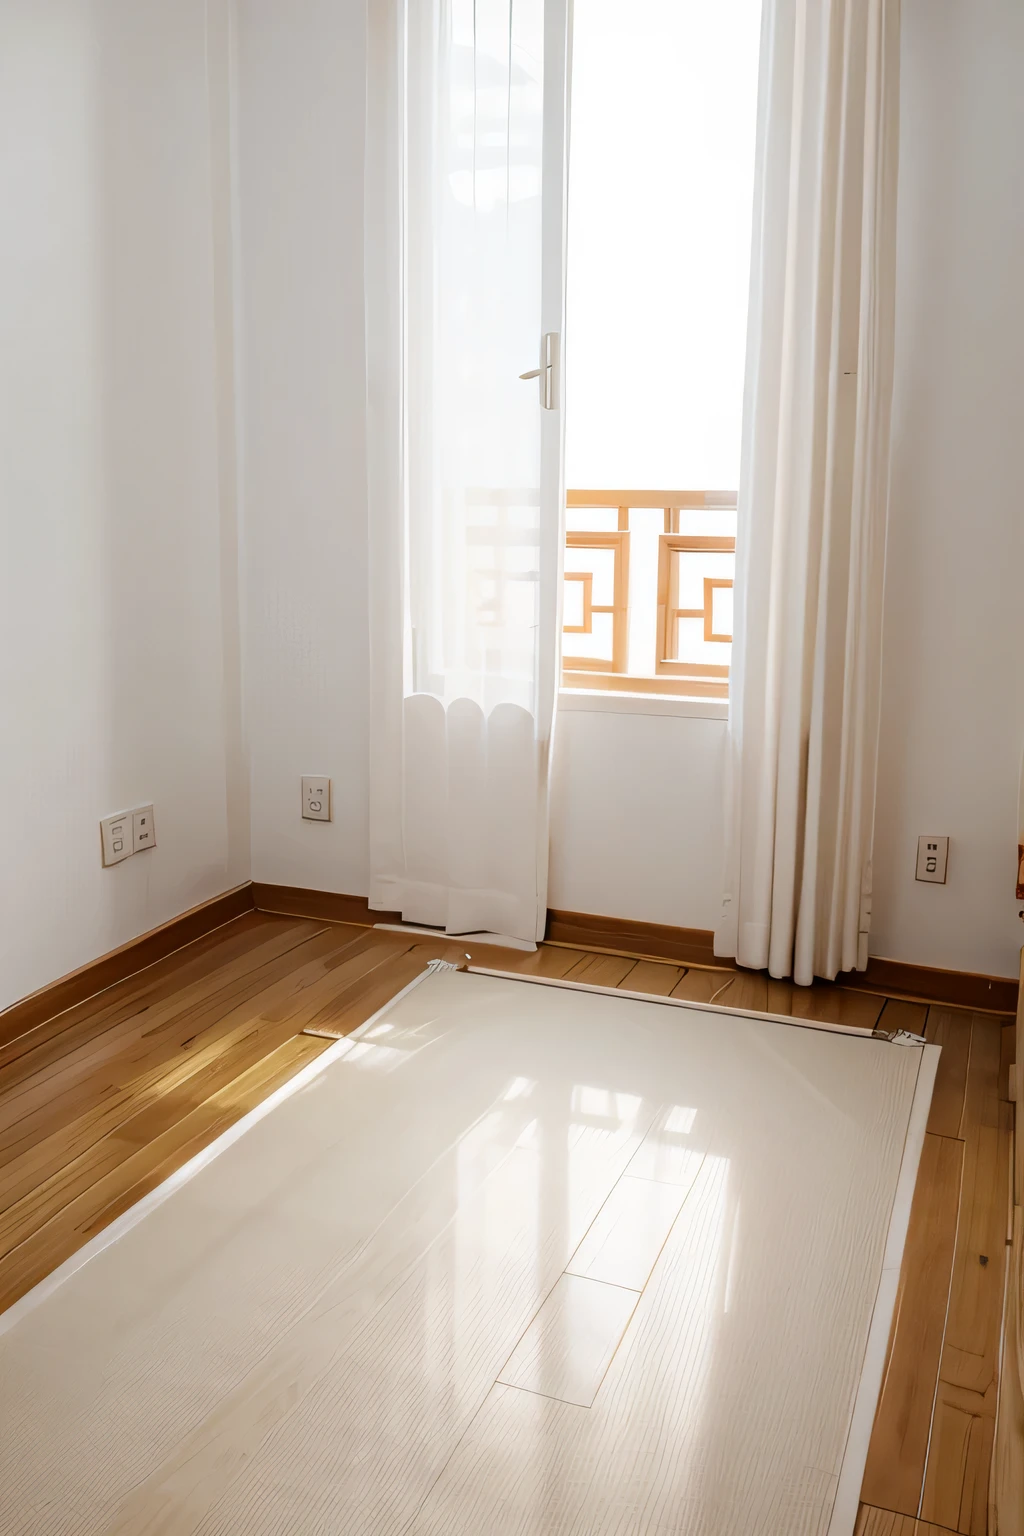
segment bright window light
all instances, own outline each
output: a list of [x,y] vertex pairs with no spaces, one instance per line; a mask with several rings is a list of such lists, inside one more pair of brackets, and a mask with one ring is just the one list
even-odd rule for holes
[[535,1086],[534,1081],[521,1077],[513,1079],[503,1096],[505,1101],[510,1101],[520,1098],[529,1097]]
[[738,482],[749,261],[761,0],[575,0],[568,243],[566,480],[569,487],[736,488]]

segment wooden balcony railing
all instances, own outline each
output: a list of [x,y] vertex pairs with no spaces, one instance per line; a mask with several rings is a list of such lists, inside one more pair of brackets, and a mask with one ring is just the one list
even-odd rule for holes
[[[569,687],[727,698],[732,624],[722,616],[722,598],[732,590],[735,542],[732,532],[686,532],[684,522],[699,520],[685,514],[721,512],[723,523],[736,507],[735,491],[590,490],[569,490],[566,505],[578,525],[580,510],[593,510],[593,528],[574,526],[566,534],[566,620],[563,632],[563,684]],[[657,538],[656,589],[648,574],[651,562],[631,561],[631,511],[661,510],[664,524]],[[629,640],[632,620],[652,638],[646,657]],[[581,646],[575,636],[588,636],[591,643]],[[716,615],[716,593],[721,595]]]

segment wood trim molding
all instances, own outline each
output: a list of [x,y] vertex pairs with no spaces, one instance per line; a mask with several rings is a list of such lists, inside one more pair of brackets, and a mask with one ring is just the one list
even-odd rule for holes
[[[724,702],[728,697],[728,682],[710,680],[710,669],[693,667],[694,672],[700,671],[698,676],[681,672],[677,674],[648,676],[634,673],[615,673],[563,668],[561,686],[566,689],[598,690],[611,693],[625,693],[720,699]],[[672,666],[683,667],[691,664],[673,663]]]
[[974,1011],[1013,1015],[1017,1010],[1019,985],[1013,978],[995,977],[984,974],[952,971],[870,956],[866,971],[841,973],[836,979],[839,984],[859,989],[933,1002]]
[[257,910],[318,920],[372,926],[378,922],[397,923],[403,921],[400,913],[371,910],[366,898],[319,890],[255,882],[252,886],[253,903]]
[[575,947],[606,949],[687,964],[734,969],[734,962],[715,957],[713,946],[713,932],[682,928],[610,917],[548,909],[545,939],[549,942],[571,945]]
[[[549,910],[546,939],[550,942],[669,960],[683,964],[735,970],[735,961],[714,955],[713,931],[682,928],[588,914]],[[839,973],[837,983],[855,989],[985,1012],[1012,1014],[1017,1010],[1018,984],[1015,979],[944,970],[881,958],[870,958],[866,972]]]
[[[248,911],[254,910],[368,927],[377,922],[402,922],[401,913],[370,910],[366,898],[319,890],[255,882],[238,886],[188,911],[0,1011],[0,1046],[150,965]],[[713,932],[549,909],[546,936],[549,943],[726,970],[736,969],[734,961],[714,955]],[[866,972],[842,973],[836,981],[848,987],[985,1012],[1012,1014],[1018,1006],[1018,984],[1014,979],[936,969],[885,959],[871,958]]]
[[40,1024],[141,970],[253,908],[253,887],[247,882],[187,911],[16,1002],[0,1013],[0,1045],[6,1044]]
[[734,490],[677,490],[567,489],[566,494],[566,507],[574,509],[593,509],[610,507],[616,509],[655,509],[667,511],[677,511],[681,509],[736,509],[738,493]]

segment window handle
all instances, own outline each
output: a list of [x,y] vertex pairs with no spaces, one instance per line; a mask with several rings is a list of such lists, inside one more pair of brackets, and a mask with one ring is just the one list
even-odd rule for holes
[[540,380],[540,403],[545,410],[553,410],[557,408],[557,373],[559,354],[559,333],[546,333],[542,339],[542,366],[519,375],[520,380],[531,380],[536,378]]

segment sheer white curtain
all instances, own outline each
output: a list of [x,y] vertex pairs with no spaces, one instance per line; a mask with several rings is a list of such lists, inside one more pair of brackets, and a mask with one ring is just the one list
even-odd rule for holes
[[558,515],[542,520],[542,427],[537,386],[518,377],[536,365],[542,326],[545,0],[370,0],[366,204],[367,359],[371,644],[371,906],[455,933],[488,931],[532,942],[542,934],[546,914],[547,778],[555,693]]
[[747,373],[737,546],[737,603],[731,691],[725,896],[715,951],[801,983],[866,964],[870,911],[893,358],[900,0],[764,0]]

